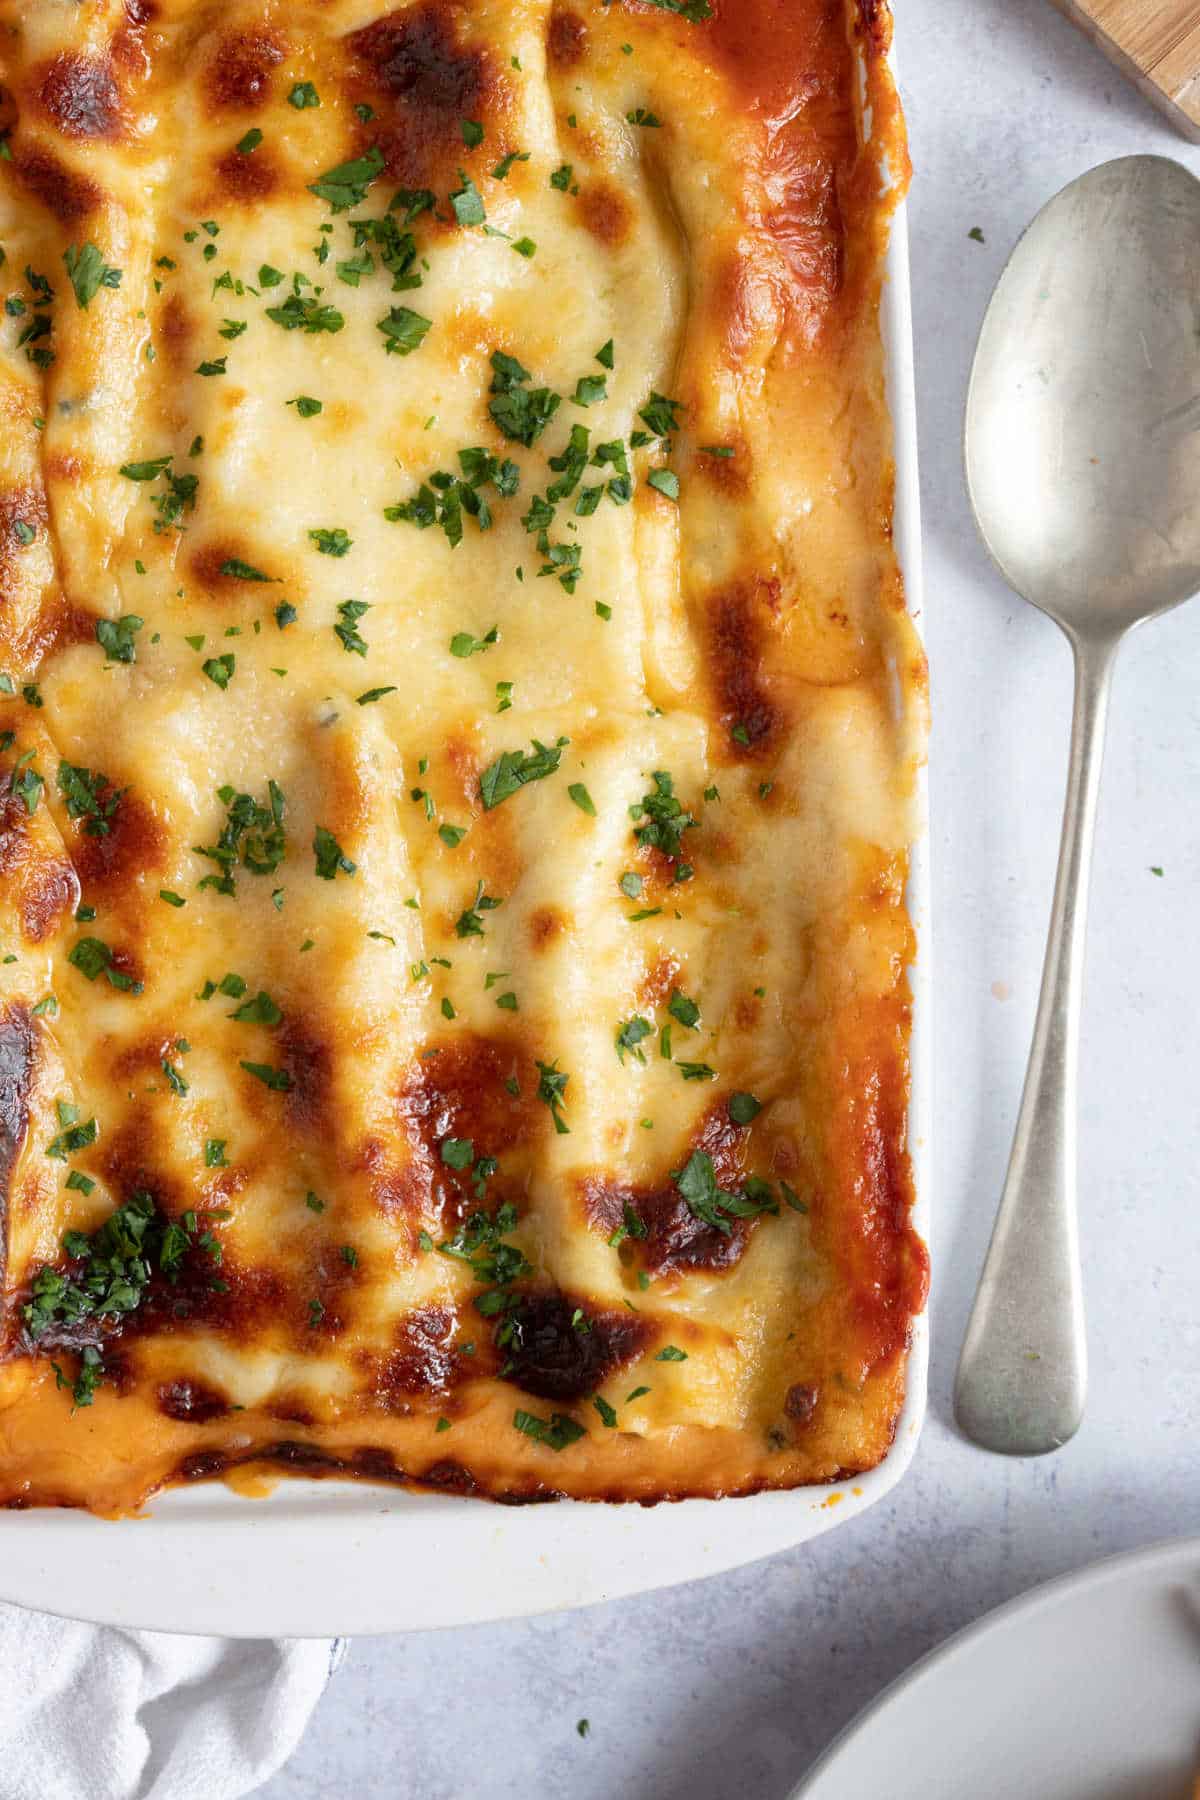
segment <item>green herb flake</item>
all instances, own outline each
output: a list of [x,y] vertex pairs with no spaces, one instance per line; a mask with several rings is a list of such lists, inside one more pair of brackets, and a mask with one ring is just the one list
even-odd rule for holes
[[506,751],[485,769],[480,779],[480,794],[485,810],[491,810],[518,792],[521,787],[533,781],[543,779],[556,772],[560,764],[562,748],[570,741],[561,736],[554,746],[548,746],[533,738],[531,752]]
[[305,81],[295,83],[287,97],[288,103],[297,110],[316,108],[321,105],[319,94],[312,82]]
[[655,1356],[654,1360],[661,1362],[680,1362],[688,1360],[688,1353],[674,1345],[666,1345]]
[[315,830],[313,845],[316,875],[322,879],[333,881],[339,871],[349,876],[356,874],[357,865],[349,859],[331,832],[323,826],[318,825]]
[[63,259],[79,308],[85,310],[102,287],[112,289],[119,287],[122,279],[122,270],[106,264],[103,255],[96,245],[89,241],[79,246],[70,246],[63,254]]
[[338,558],[344,557],[352,546],[353,541],[343,527],[310,529],[306,536],[315,544],[319,553]]
[[406,356],[418,349],[431,327],[433,321],[407,307],[393,306],[384,318],[377,322],[377,329],[385,335],[387,353]]
[[513,1415],[513,1426],[520,1432],[556,1452],[560,1452],[586,1435],[582,1426],[568,1416],[557,1412],[551,1414],[549,1421],[519,1408]]
[[385,159],[378,149],[372,146],[364,156],[346,161],[328,170],[309,186],[309,191],[327,202],[334,213],[345,211],[362,203],[369,187],[384,169]]

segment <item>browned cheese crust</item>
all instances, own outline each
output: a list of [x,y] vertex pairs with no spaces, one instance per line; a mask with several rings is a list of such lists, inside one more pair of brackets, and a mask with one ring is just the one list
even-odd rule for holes
[[925,673],[891,545],[893,474],[877,314],[890,212],[908,174],[881,0],[411,0],[390,10],[373,0],[0,0],[0,1199],[4,1203],[0,1501],[129,1512],[160,1486],[256,1462],[432,1484],[499,1498],[671,1499],[827,1482],[876,1465],[892,1443],[928,1260],[910,1222],[908,861],[924,747]]

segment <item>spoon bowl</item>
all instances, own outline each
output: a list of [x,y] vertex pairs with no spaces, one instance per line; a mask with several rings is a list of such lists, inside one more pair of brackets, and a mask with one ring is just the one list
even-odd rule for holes
[[967,401],[964,453],[969,491],[982,539],[1010,586],[1069,629],[1119,629],[1182,602],[1200,589],[1200,184],[1174,160],[1134,155],[1101,165],[1067,186],[1047,204],[1022,237],[999,280],[981,329]]
[[987,1448],[1016,1455],[1053,1451],[1073,1434],[1083,1414],[1086,1360],[1076,1204],[1076,1076],[1087,891],[1108,697],[1116,648],[1126,630],[1188,599],[1200,589],[1200,181],[1170,159],[1136,155],[1100,165],[1051,199],[1022,237],[1002,274],[984,318],[967,399],[964,446],[967,482],[979,532],[1009,585],[1060,624],[1074,647],[1076,682],[1070,765],[1059,868],[1034,1039],[1005,1187],[959,1366],[954,1405],[962,1430]]

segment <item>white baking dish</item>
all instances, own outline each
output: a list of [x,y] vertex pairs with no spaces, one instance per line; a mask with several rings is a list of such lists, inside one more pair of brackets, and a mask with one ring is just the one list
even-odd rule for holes
[[[907,1396],[893,1448],[881,1466],[841,1488],[813,1487],[724,1502],[695,1500],[649,1508],[573,1502],[515,1507],[348,1482],[284,1480],[269,1499],[251,1499],[216,1484],[165,1493],[138,1520],[113,1523],[71,1510],[37,1509],[0,1517],[0,1599],[60,1614],[127,1626],[244,1637],[356,1634],[460,1624],[573,1607],[716,1573],[806,1541],[865,1510],[893,1487],[911,1461],[925,1408],[929,1329],[924,1315],[916,1324],[908,1371]],[[882,309],[896,460],[896,541],[913,613],[921,608],[919,518],[906,226],[902,210],[895,221]],[[914,974],[915,1016],[911,1131],[919,1231],[928,1240],[930,1163],[927,1131],[931,1007],[927,852],[923,841],[914,856],[909,897],[922,948]]]

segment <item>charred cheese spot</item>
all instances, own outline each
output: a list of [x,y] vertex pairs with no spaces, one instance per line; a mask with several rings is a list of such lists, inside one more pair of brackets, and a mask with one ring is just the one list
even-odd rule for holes
[[[41,944],[55,935],[77,902],[79,886],[74,870],[69,865],[50,860],[39,860],[30,867],[20,889],[20,914],[23,937],[31,944]],[[0,869],[4,862],[3,851],[0,847]],[[0,843],[5,828],[0,824]]]
[[529,936],[531,945],[535,952],[545,950],[558,938],[569,930],[569,920],[561,910],[552,906],[540,906],[532,912],[529,919]]
[[49,518],[44,487],[30,484],[0,492],[0,597],[4,597],[14,589],[21,576],[24,547],[21,542],[21,527],[27,527],[42,534]]
[[336,1052],[336,1042],[321,1029],[317,1019],[289,1012],[275,1035],[275,1047],[292,1083],[285,1097],[289,1126],[314,1134],[330,1125],[330,1086]]
[[[72,821],[67,827],[71,856],[81,885],[91,903],[128,894],[137,876],[150,876],[163,870],[169,838],[164,822],[133,789],[125,787],[110,818],[108,831],[98,836],[87,833],[85,820]],[[110,786],[96,791],[110,799]]]
[[205,84],[209,105],[214,112],[244,112],[257,109],[270,99],[274,72],[286,56],[286,41],[276,33],[265,31],[228,33],[219,42],[207,66]]
[[386,1410],[409,1411],[414,1400],[445,1395],[472,1365],[454,1348],[459,1320],[453,1308],[439,1305],[413,1310],[396,1329],[396,1348],[379,1360],[370,1377],[370,1392]]
[[109,59],[76,54],[65,54],[55,59],[41,81],[38,98],[47,116],[63,136],[79,139],[109,139],[121,135],[124,125],[120,92]]
[[819,1390],[814,1386],[797,1383],[788,1388],[784,1402],[784,1412],[798,1429],[804,1429],[813,1422],[819,1401]]
[[16,174],[29,193],[63,224],[72,225],[88,216],[102,204],[102,190],[91,179],[69,168],[60,160],[48,152],[35,149],[13,150],[12,164]]
[[583,20],[571,9],[556,5],[551,14],[547,36],[547,59],[552,69],[573,69],[585,59],[587,48],[587,30]]
[[242,154],[235,148],[218,159],[215,166],[216,204],[224,202],[246,205],[254,204],[273,192],[279,182],[280,177],[269,155],[261,148],[251,155]]
[[576,202],[580,219],[586,230],[606,248],[617,248],[628,238],[633,226],[633,215],[629,203],[619,188],[606,177],[599,177],[582,184]]
[[594,1392],[645,1348],[653,1333],[645,1320],[623,1310],[598,1311],[571,1296],[556,1292],[527,1294],[505,1318],[510,1331],[505,1343],[505,1377],[527,1392],[546,1399],[565,1402],[578,1400]]
[[457,1195],[465,1207],[471,1194],[466,1174],[449,1169],[441,1160],[440,1147],[448,1138],[470,1139],[478,1154],[501,1158],[543,1138],[549,1116],[536,1097],[538,1074],[530,1054],[517,1039],[483,1037],[465,1033],[457,1039],[442,1041],[423,1054],[398,1095],[398,1119],[418,1162],[427,1173],[429,1188],[449,1198]]
[[442,171],[452,170],[463,155],[462,120],[495,119],[504,113],[508,85],[498,73],[491,54],[482,44],[462,42],[463,8],[451,0],[423,0],[403,11],[395,12],[351,34],[345,42],[355,58],[364,95],[378,110],[367,137],[385,157],[388,173],[411,186],[426,184]]
[[725,754],[734,759],[761,758],[773,750],[782,725],[782,715],[770,689],[764,665],[768,638],[764,616],[779,609],[779,583],[773,581],[740,582],[709,597],[706,610],[707,668],[717,701],[718,717],[726,732]]
[[185,299],[179,292],[170,292],[164,299],[160,315],[157,339],[166,358],[176,370],[193,367],[195,361],[196,325]]
[[[244,597],[259,603],[272,592],[273,585],[280,577],[279,558],[270,551],[230,538],[223,538],[200,546],[190,553],[189,563],[192,578],[206,594],[220,598]],[[268,581],[246,577],[233,571],[235,564],[257,571]]]
[[230,1405],[228,1399],[217,1390],[198,1381],[184,1379],[159,1386],[157,1391],[159,1408],[166,1416],[176,1420],[203,1423],[228,1413]]
[[[34,1071],[36,1035],[33,1021],[27,1009],[16,1003],[0,1009],[0,1227],[4,1226],[11,1178],[28,1127],[28,1106]],[[0,1231],[0,1257],[7,1239],[7,1231]]]

